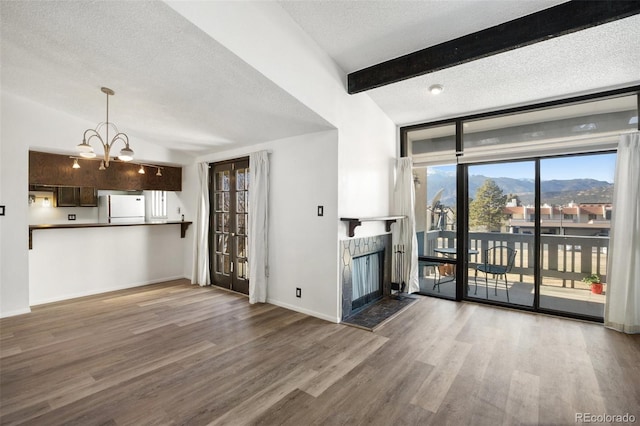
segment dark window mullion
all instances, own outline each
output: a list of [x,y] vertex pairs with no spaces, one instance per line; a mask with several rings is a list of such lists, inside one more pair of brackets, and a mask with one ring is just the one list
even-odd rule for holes
[[232,278],[232,289],[238,265],[236,264],[237,256],[237,248],[236,239],[237,231],[236,227],[237,201],[236,178],[236,168],[234,163],[231,168],[230,179],[230,201],[229,216],[230,214],[229,223],[229,237],[230,251],[229,249],[231,269],[230,274]]
[[541,194],[540,157],[535,160],[535,185],[534,194],[535,214],[536,218],[534,226],[534,297],[533,306],[534,310],[539,310],[540,305],[540,287],[542,280],[541,273],[542,269],[541,260],[542,258],[541,253],[542,249],[541,242],[541,207],[540,203],[541,199]]
[[460,282],[457,288],[457,295],[456,300],[460,301],[468,296],[466,290],[468,287],[468,247],[469,243],[468,216],[468,166],[464,164],[458,164],[456,169],[457,183],[457,209],[456,229],[458,244],[458,257],[462,256],[457,278]]

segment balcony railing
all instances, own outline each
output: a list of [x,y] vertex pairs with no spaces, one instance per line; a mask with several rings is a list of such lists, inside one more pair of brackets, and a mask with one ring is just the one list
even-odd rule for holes
[[[607,237],[554,235],[541,235],[542,251],[542,277],[562,281],[562,287],[575,288],[575,284],[591,273],[598,273],[606,283],[607,259],[607,253],[609,241]],[[532,234],[521,234],[482,232],[469,232],[470,241],[469,248],[479,252],[469,256],[468,268],[473,268],[484,261],[483,257],[486,249],[494,246],[505,245],[518,251],[512,273],[519,276],[519,280],[523,282],[525,275],[528,279],[534,276],[534,239]],[[456,231],[428,231],[425,243],[424,255],[434,256],[438,254],[433,249],[441,247],[455,247]]]
[[[558,219],[545,219],[541,220],[541,227],[572,228],[595,228],[610,229],[610,221],[606,220],[587,220],[583,221],[567,219],[562,220]],[[535,221],[527,219],[509,219],[509,226],[516,227],[521,227],[534,228],[535,224]]]

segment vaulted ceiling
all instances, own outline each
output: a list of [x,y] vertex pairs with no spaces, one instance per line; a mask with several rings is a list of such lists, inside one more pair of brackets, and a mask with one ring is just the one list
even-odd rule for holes
[[[98,87],[110,86],[117,94],[110,100],[112,119],[130,134],[169,147],[196,154],[332,128],[329,123],[161,1],[17,2],[1,1],[2,66],[1,90],[94,122],[101,121],[104,115],[104,97]],[[366,92],[397,125],[433,120],[608,89],[640,84],[640,14],[627,18],[382,87]],[[279,6],[347,73],[551,7],[563,2],[555,0],[502,1],[278,1]],[[425,90],[435,83],[444,85],[445,91],[436,98]]]

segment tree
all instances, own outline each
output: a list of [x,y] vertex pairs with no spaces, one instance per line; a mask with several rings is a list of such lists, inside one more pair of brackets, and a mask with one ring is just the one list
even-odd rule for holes
[[515,206],[522,206],[522,203],[519,196],[516,194],[509,193],[509,194],[507,197],[507,202],[512,202],[510,201],[515,200]]
[[503,223],[505,217],[504,210],[507,198],[503,193],[502,189],[491,179],[486,179],[482,186],[477,190],[475,199],[469,204],[469,225],[472,227],[483,227],[490,231],[499,231]]

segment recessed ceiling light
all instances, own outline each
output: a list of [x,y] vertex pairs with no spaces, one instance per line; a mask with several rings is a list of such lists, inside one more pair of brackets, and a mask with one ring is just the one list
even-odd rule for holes
[[438,84],[433,84],[435,85],[431,85],[428,90],[433,95],[437,95],[443,92],[444,88],[442,85]]

